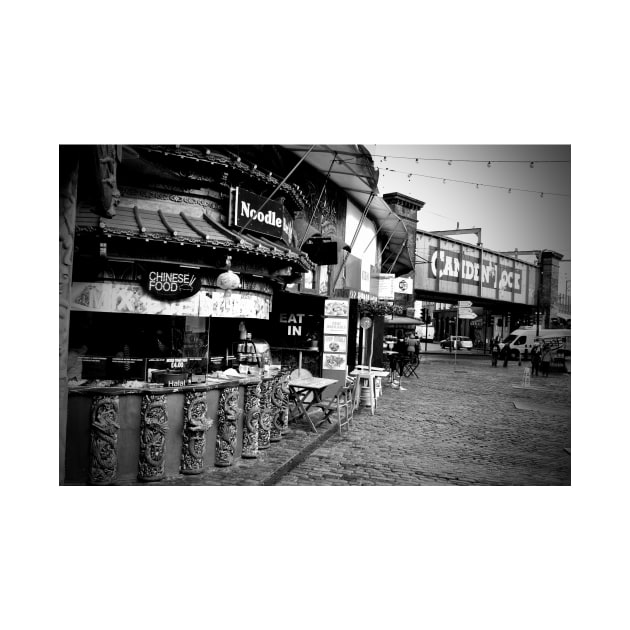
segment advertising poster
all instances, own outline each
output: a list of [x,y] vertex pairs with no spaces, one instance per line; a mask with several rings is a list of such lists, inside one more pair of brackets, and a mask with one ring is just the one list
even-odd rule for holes
[[271,308],[271,296],[245,291],[233,292],[229,297],[221,290],[210,292],[202,291],[184,299],[166,301],[158,299],[145,291],[141,286],[116,282],[106,283],[74,282],[71,289],[71,310],[78,311],[188,316],[196,317],[240,317],[260,319],[268,319]]
[[271,300],[269,296],[259,294],[244,292],[232,292],[230,296],[226,296],[224,291],[219,290],[211,292],[211,298],[203,292],[200,302],[200,316],[206,316],[227,318],[238,317],[261,319],[269,319]]
[[340,318],[324,318],[324,334],[347,334],[348,324],[348,320]]
[[343,335],[324,335],[324,341],[323,348],[324,352],[343,353],[347,353],[347,336]]
[[323,368],[330,370],[346,370],[347,367],[346,356],[345,354],[339,354],[323,353]]
[[349,304],[348,300],[338,299],[340,300],[325,300],[324,313],[324,317],[342,317],[347,318],[349,314]]

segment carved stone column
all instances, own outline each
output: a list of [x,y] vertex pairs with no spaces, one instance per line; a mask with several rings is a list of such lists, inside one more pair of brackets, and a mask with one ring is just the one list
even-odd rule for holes
[[281,441],[283,424],[282,390],[281,386],[280,375],[278,375],[273,378],[271,390],[271,418],[270,441],[273,442],[277,442]]
[[259,449],[265,449],[269,448],[273,409],[273,405],[271,400],[273,384],[272,378],[263,378],[261,385],[261,399],[260,403],[261,407],[259,420],[258,443]]
[[239,415],[242,410],[238,408],[238,387],[227,387],[222,390],[219,402],[215,458],[215,465],[219,467],[224,467],[232,465],[233,461],[237,438],[237,423]]
[[141,407],[140,447],[138,479],[142,481],[155,481],[164,478],[164,462],[166,435],[168,428],[168,422],[166,400],[166,394],[153,394],[145,393],[143,397]]
[[118,423],[119,396],[93,396],[91,410],[90,457],[89,464],[89,483],[95,485],[108,485],[115,481],[117,469],[117,447],[118,431],[120,427]]
[[184,474],[200,474],[203,470],[203,462],[206,445],[206,432],[213,425],[213,420],[207,418],[207,400],[205,391],[186,391],[184,402],[184,421],[182,441],[182,448],[180,472]]
[[243,430],[243,446],[242,457],[246,459],[258,457],[258,436],[260,416],[260,411],[261,383],[253,383],[246,386],[245,395],[244,411]]
[[289,373],[282,373],[280,377],[280,389],[282,400],[282,425],[281,434],[284,435],[289,432],[289,396],[290,392],[288,384],[289,382]]

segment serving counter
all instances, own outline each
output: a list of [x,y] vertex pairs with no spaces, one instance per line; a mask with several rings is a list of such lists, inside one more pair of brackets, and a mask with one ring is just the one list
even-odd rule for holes
[[230,466],[239,457],[256,458],[260,448],[268,448],[272,442],[279,441],[288,429],[288,375],[278,371],[267,375],[207,379],[207,383],[178,387],[78,387],[69,389],[66,453],[66,482],[105,485],[133,480],[154,481],[178,474],[199,474],[214,466]]

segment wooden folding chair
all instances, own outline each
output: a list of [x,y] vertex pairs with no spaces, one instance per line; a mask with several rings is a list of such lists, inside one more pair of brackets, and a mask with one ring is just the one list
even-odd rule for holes
[[350,424],[353,420],[354,412],[359,405],[359,377],[346,377],[346,384],[348,409],[350,416]]
[[407,359],[404,365],[403,370],[403,374],[405,377],[409,377],[413,374],[417,379],[416,369],[419,364],[419,357],[415,354],[411,354]]
[[325,420],[332,424],[331,416],[336,413],[340,436],[342,433],[342,427],[347,426],[349,431],[350,423],[352,419],[354,410],[353,401],[354,392],[352,387],[343,385],[332,398],[313,404],[313,406],[322,409],[324,416],[321,422]]

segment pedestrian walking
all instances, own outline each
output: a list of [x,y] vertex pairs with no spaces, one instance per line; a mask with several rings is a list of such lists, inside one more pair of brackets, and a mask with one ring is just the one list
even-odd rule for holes
[[540,367],[541,357],[541,353],[540,344],[537,342],[535,342],[532,348],[531,352],[531,356],[532,376],[538,376]]
[[399,382],[398,389],[402,391],[406,391],[406,388],[402,388],[402,379],[405,365],[407,361],[407,343],[404,338],[400,336],[397,341],[394,350],[398,353],[396,358],[397,366],[399,374]]
[[495,339],[492,344],[491,349],[491,353],[492,365],[493,367],[497,367],[499,355],[500,353],[500,348],[497,340]]
[[501,351],[501,358],[503,358],[503,367],[508,367],[509,356],[510,352],[509,345],[506,343]]
[[548,344],[544,344],[542,349],[541,358],[541,369],[543,377],[548,377],[550,369],[550,365],[552,356],[551,348]]

